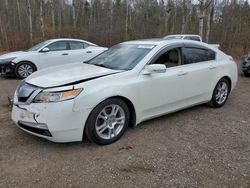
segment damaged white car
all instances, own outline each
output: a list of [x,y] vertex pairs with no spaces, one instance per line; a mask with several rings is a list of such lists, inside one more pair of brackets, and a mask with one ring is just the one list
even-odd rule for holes
[[110,144],[118,140],[124,133],[128,126],[134,126],[143,121],[202,103],[208,103],[213,107],[222,107],[226,102],[237,81],[237,67],[232,58],[219,50],[204,43],[184,40],[141,40],[126,42],[116,45],[88,62],[62,66],[36,72],[23,81],[15,92],[12,118],[19,128],[34,135],[56,142],[66,142],[81,141],[85,137],[98,144]]
[[107,50],[107,48],[101,47],[97,45],[87,41],[76,39],[70,39],[63,38],[59,39],[53,39],[45,41],[34,46],[26,51],[13,52],[5,54],[0,56],[0,75],[9,76],[14,76],[18,78],[23,79],[27,77],[36,71],[41,70],[48,67],[79,62],[87,61]]

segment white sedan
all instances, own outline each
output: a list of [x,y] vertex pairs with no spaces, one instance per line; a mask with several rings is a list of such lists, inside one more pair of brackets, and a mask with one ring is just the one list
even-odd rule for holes
[[88,62],[62,66],[57,68],[51,68],[44,71],[39,71],[30,76],[22,82],[15,92],[12,118],[19,128],[34,135],[56,142],[66,142],[81,141],[85,136],[92,141],[99,144],[109,144],[118,140],[129,126],[135,126],[143,121],[199,104],[208,103],[214,107],[220,107],[225,104],[230,93],[234,88],[238,78],[237,67],[232,58],[221,51],[204,43],[184,40],[142,40],[126,42],[116,45]]
[[0,56],[0,75],[8,75],[15,76],[21,79],[23,79],[27,77],[35,71],[54,66],[71,63],[87,61],[98,55],[108,49],[106,48],[97,46],[97,45],[87,41],[75,39],[55,39],[51,40],[48,40],[44,42],[38,44],[26,51],[13,52]]

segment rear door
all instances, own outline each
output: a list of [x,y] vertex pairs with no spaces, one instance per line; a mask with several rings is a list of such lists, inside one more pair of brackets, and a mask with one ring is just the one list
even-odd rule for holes
[[215,52],[209,49],[203,47],[199,45],[194,45],[185,45],[182,49],[182,65],[178,76],[182,79],[185,84],[189,89],[185,91],[185,95],[190,96],[187,100],[187,104],[191,105],[209,100],[210,100],[211,91],[213,91],[216,75],[216,71],[217,65],[215,61]]
[[87,49],[89,45],[88,44],[81,41],[69,41],[70,50],[71,52],[70,61],[73,63],[78,62],[82,62],[86,61],[90,59],[92,55],[92,52],[88,50]]

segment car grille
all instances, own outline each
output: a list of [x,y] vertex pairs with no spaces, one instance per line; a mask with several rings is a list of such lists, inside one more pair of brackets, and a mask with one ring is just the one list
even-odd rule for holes
[[52,137],[52,136],[49,130],[45,129],[36,128],[34,127],[28,126],[23,123],[19,121],[18,124],[20,127],[30,132],[44,136]]

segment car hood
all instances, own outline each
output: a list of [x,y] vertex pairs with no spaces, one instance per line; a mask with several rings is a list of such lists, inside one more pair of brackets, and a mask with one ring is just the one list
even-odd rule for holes
[[72,84],[72,85],[77,83],[86,81],[104,76],[116,73],[121,72],[121,70],[114,70],[101,67],[89,64],[83,63],[72,63],[74,64],[69,64],[48,68],[34,73],[28,77],[25,81],[30,84],[40,87],[45,88],[57,87]]
[[16,57],[23,56],[21,55],[25,55],[29,52],[20,51],[16,51],[18,52],[13,52],[5,54],[0,56],[0,60],[3,59],[11,58]]

